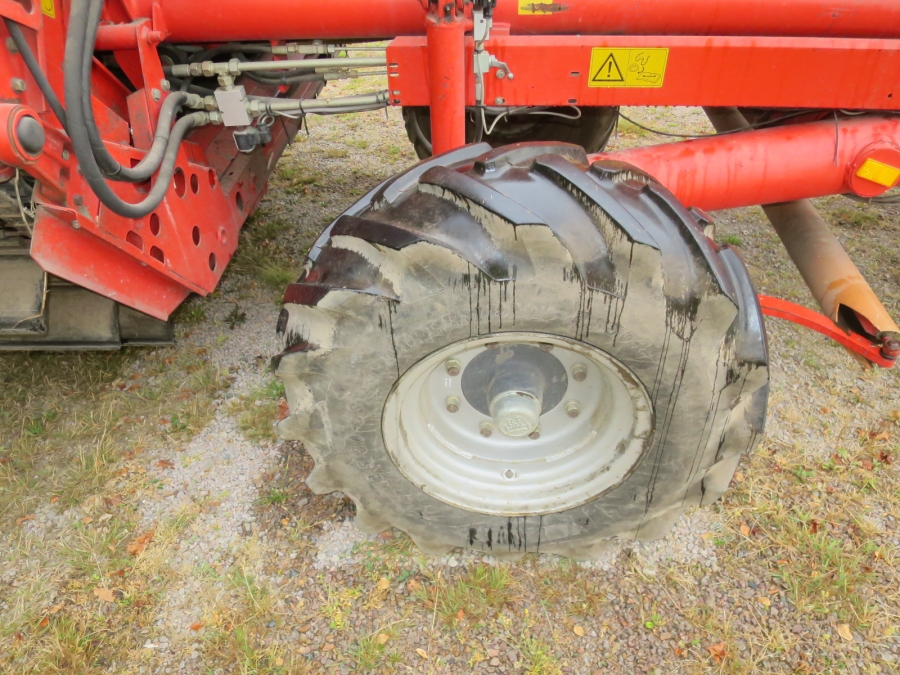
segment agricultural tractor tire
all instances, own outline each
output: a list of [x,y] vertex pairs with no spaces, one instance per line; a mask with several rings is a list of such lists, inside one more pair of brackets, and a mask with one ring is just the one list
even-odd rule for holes
[[[599,152],[605,147],[617,121],[618,107],[585,107],[580,109],[580,116],[576,119],[571,119],[573,108],[569,107],[548,108],[545,114],[522,114],[503,118],[494,125],[495,116],[486,115],[488,129],[493,125],[490,135],[483,135],[483,140],[495,147],[516,143],[549,141],[579,145],[589,153]],[[426,106],[403,107],[402,113],[407,133],[419,159],[431,158],[431,125],[430,108]],[[476,134],[476,126],[472,113],[467,113],[466,124],[466,143],[472,143]]]
[[665,534],[686,506],[712,503],[725,492],[742,452],[754,448],[763,430],[768,388],[767,350],[760,309],[743,263],[734,251],[716,246],[703,232],[709,218],[682,206],[666,189],[632,166],[606,161],[589,166],[582,147],[539,142],[493,149],[487,143],[464,147],[422,163],[375,188],[329,226],[313,247],[303,276],[287,289],[278,327],[286,348],[273,362],[285,386],[291,414],[279,426],[283,437],[302,440],[316,464],[306,483],[317,493],[343,492],[357,503],[356,523],[366,533],[401,528],[428,554],[464,547],[507,558],[540,551],[582,559],[594,557],[614,539],[651,540]]

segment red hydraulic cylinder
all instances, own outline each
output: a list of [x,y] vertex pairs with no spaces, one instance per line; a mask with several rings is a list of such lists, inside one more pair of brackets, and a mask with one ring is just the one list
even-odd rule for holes
[[427,43],[429,74],[429,92],[431,111],[431,136],[434,155],[465,145],[465,113],[466,91],[465,24],[464,18],[456,12],[454,4],[449,3],[440,9],[442,16],[429,14],[427,22]]
[[713,210],[775,203],[851,192],[869,197],[882,193],[894,186],[900,173],[900,119],[882,116],[865,116],[853,118],[783,126],[594,155],[589,160],[610,159],[629,163],[647,172],[674,193],[683,204]]
[[[820,0],[594,0],[526,3],[518,0],[498,0],[494,21],[508,23],[512,35],[573,34],[808,36],[827,37],[900,37],[900,3],[881,0],[844,0],[827,4]],[[235,40],[391,38],[403,35],[421,35],[425,32],[423,3],[419,0],[261,0],[249,5],[243,0],[222,0],[200,3],[177,0],[125,0],[133,19],[159,17],[172,41],[201,42]]]

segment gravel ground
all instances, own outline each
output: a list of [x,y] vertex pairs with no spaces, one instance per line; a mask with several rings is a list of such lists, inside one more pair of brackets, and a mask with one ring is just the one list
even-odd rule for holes
[[[527,673],[531,675],[621,673],[894,673],[900,658],[897,562],[900,485],[896,456],[900,422],[897,372],[863,371],[846,353],[814,334],[780,322],[769,322],[773,387],[768,434],[756,453],[743,461],[730,494],[714,507],[687,512],[667,537],[654,543],[619,542],[596,561],[577,564],[542,554],[509,564],[465,550],[441,557],[422,556],[399,531],[367,537],[354,528],[352,504],[341,494],[314,496],[303,483],[313,464],[301,445],[271,439],[271,426],[283,412],[267,360],[280,349],[273,332],[279,309],[273,291],[253,277],[231,273],[213,298],[191,301],[203,318],[179,327],[178,353],[201,353],[201,361],[228,377],[195,433],[121,437],[122,452],[112,477],[74,505],[43,501],[4,529],[0,556],[0,672],[145,673]],[[323,226],[378,181],[414,162],[398,110],[339,118],[314,118],[282,161],[254,224],[279,219],[291,224],[270,244],[297,266]],[[819,205],[895,316],[900,315],[896,213],[829,198]],[[758,208],[716,214],[719,235],[739,245],[760,291],[809,304],[808,294]],[[116,521],[117,494],[130,506],[129,532],[107,545],[116,554],[153,532],[127,569],[117,562],[87,573],[50,545]],[[633,110],[628,114],[665,130],[708,131],[700,111]],[[611,148],[658,142],[657,138],[623,123]],[[56,574],[43,591],[29,594],[36,607],[29,621],[18,608],[46,565]],[[145,371],[152,356],[138,351],[128,356],[122,382]],[[61,629],[64,615],[81,631],[68,643]],[[273,411],[248,426],[248,413]],[[118,396],[137,396],[126,385]]]

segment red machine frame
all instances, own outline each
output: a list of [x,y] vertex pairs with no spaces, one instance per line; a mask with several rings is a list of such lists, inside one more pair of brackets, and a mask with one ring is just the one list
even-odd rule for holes
[[[876,113],[900,110],[900,5],[873,0],[851,0],[825,12],[822,0],[735,0],[724,4],[721,0],[568,0],[564,3],[499,0],[486,50],[506,64],[514,77],[485,77],[483,100],[492,105],[684,105],[812,108],[875,112],[851,118],[835,115],[828,119],[601,155],[634,164],[657,178],[687,205],[712,210],[851,192],[863,197],[879,196],[900,181],[900,118]],[[166,318],[190,292],[212,292],[236,247],[240,228],[261,197],[273,165],[299,124],[283,118],[273,128],[273,142],[251,155],[237,153],[229,129],[210,125],[193,133],[179,151],[175,178],[162,204],[148,218],[124,219],[103,207],[80,175],[67,138],[20,58],[0,59],[0,106],[9,133],[0,136],[0,162],[29,171],[38,181],[32,255],[44,270],[158,318]],[[389,95],[392,105],[431,106],[433,151],[440,153],[464,144],[466,107],[475,103],[473,16],[470,0],[344,0],[337,2],[266,0],[252,7],[236,0],[197,4],[178,0],[109,0],[97,39],[97,51],[110,52],[135,89],[131,91],[95,58],[92,84],[95,113],[109,151],[122,162],[136,162],[149,148],[167,85],[157,48],[161,41],[212,44],[233,40],[391,40],[387,50]],[[57,0],[0,0],[0,14],[20,24],[55,90],[60,92],[68,3]],[[36,160],[17,147],[12,122],[25,109],[42,121],[49,140]],[[646,81],[636,84],[625,71],[633,52],[645,60],[651,51],[661,59]],[[139,201],[147,186],[121,183],[115,189],[124,200]],[[874,326],[880,336],[899,332],[890,320]],[[318,87],[311,84],[295,96],[314,97]],[[604,77],[595,58],[611,71]]]

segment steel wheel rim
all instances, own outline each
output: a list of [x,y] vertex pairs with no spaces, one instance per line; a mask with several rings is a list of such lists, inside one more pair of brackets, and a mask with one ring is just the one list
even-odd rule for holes
[[[563,337],[518,331],[458,341],[423,358],[399,378],[386,401],[381,424],[385,446],[395,465],[412,483],[435,498],[468,511],[499,516],[541,515],[563,511],[590,501],[624,481],[649,447],[654,426],[653,404],[641,382],[624,364],[593,346]],[[535,345],[552,354],[563,366],[568,377],[565,393],[559,403],[540,415],[537,435],[512,437],[498,430],[494,419],[473,407],[463,391],[462,382],[466,367],[489,347],[508,354],[520,345]],[[574,377],[574,370],[585,371],[583,380]]]

